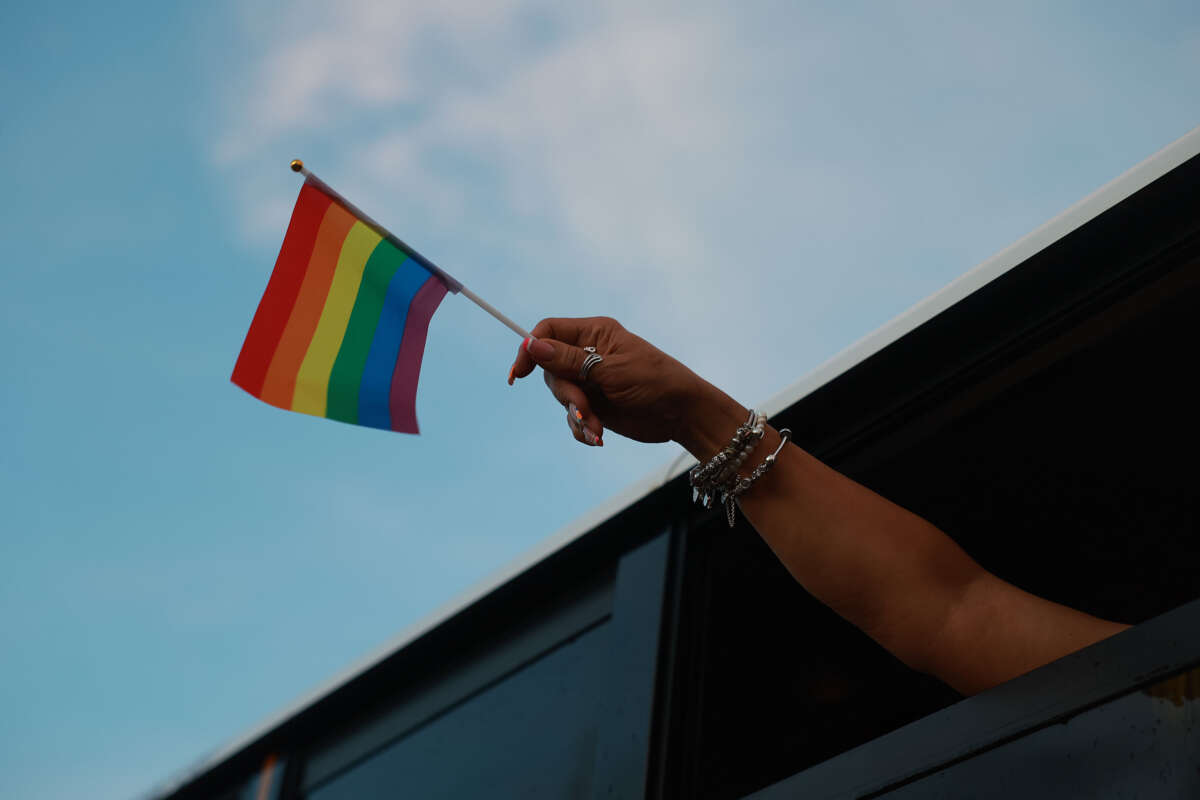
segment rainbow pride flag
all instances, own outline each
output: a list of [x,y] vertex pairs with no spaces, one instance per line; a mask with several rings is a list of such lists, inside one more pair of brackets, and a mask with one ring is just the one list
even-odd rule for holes
[[234,383],[262,401],[281,408],[350,423],[408,433],[418,433],[415,404],[418,379],[430,319],[449,289],[440,275],[425,266],[428,262],[332,193],[320,181],[309,178],[301,188],[278,259],[250,327],[231,378]]

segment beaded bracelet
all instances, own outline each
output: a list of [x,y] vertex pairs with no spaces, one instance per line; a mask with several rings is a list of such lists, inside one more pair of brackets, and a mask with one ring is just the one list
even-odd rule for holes
[[790,429],[784,428],[779,430],[781,440],[776,450],[765,458],[763,462],[756,467],[749,478],[739,478],[733,488],[723,494],[722,501],[726,507],[728,524],[731,529],[735,526],[736,510],[736,500],[768,471],[773,467],[779,454],[790,439],[791,433]]
[[707,479],[701,477],[698,482],[711,495],[715,495],[716,491],[724,488],[737,480],[738,472],[741,466],[757,446],[765,434],[766,417],[762,415],[755,415],[743,437],[737,438],[732,442],[727,454],[723,456],[714,475]]
[[710,494],[729,480],[763,434],[765,419],[761,420],[752,409],[748,421],[739,427],[730,443],[707,463],[703,465],[697,464],[690,472],[691,484],[700,492]]
[[753,429],[758,414],[751,408],[747,421],[737,428],[731,443],[704,465],[697,464],[691,471],[692,483],[700,483],[711,482],[719,473],[723,471],[729,459],[735,457],[744,447]]
[[690,483],[693,487],[693,501],[699,500],[705,508],[711,508],[718,492],[726,490],[737,478],[737,471],[762,438],[765,432],[766,417],[751,409],[747,421],[737,429],[730,443],[705,464],[696,464],[689,472]]
[[756,467],[749,477],[738,477],[738,469],[765,435],[766,417],[750,409],[747,421],[739,426],[729,444],[705,464],[697,463],[689,472],[689,480],[693,488],[693,502],[699,502],[706,508],[711,508],[718,495],[726,508],[728,523],[731,529],[735,526],[737,501],[751,486],[773,467],[779,454],[790,439],[791,431],[785,428],[779,431],[781,440],[777,448]]

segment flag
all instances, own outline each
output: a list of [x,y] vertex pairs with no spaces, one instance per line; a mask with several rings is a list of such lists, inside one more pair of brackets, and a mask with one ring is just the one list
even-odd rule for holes
[[255,397],[277,407],[350,423],[408,433],[418,433],[415,407],[416,391],[429,323],[448,288],[441,277],[421,264],[424,260],[373,223],[362,218],[311,178],[302,186],[276,263],[233,370],[232,381]]

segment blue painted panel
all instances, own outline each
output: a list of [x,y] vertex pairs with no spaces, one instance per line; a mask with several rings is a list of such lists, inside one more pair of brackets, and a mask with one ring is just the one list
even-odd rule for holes
[[506,798],[590,798],[605,667],[609,662],[610,623],[606,621],[473,696],[309,793],[310,800],[368,800],[372,798],[451,798],[502,800]]

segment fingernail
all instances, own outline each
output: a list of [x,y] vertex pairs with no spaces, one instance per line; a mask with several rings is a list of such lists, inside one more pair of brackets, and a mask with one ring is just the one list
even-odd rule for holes
[[583,435],[586,442],[590,445],[597,446],[599,439],[589,428],[583,428]]
[[521,344],[521,348],[527,352],[529,349],[529,345],[532,340],[531,336],[523,339]]
[[507,381],[508,385],[512,386],[514,382],[515,364],[509,370]]
[[536,360],[540,362],[549,360],[554,356],[554,348],[550,343],[539,339],[528,340],[526,347],[527,352]]
[[582,416],[574,403],[569,403],[568,408],[569,416],[572,423],[577,426],[582,419]]
[[603,442],[601,436],[596,436],[596,445],[601,447],[603,446]]

